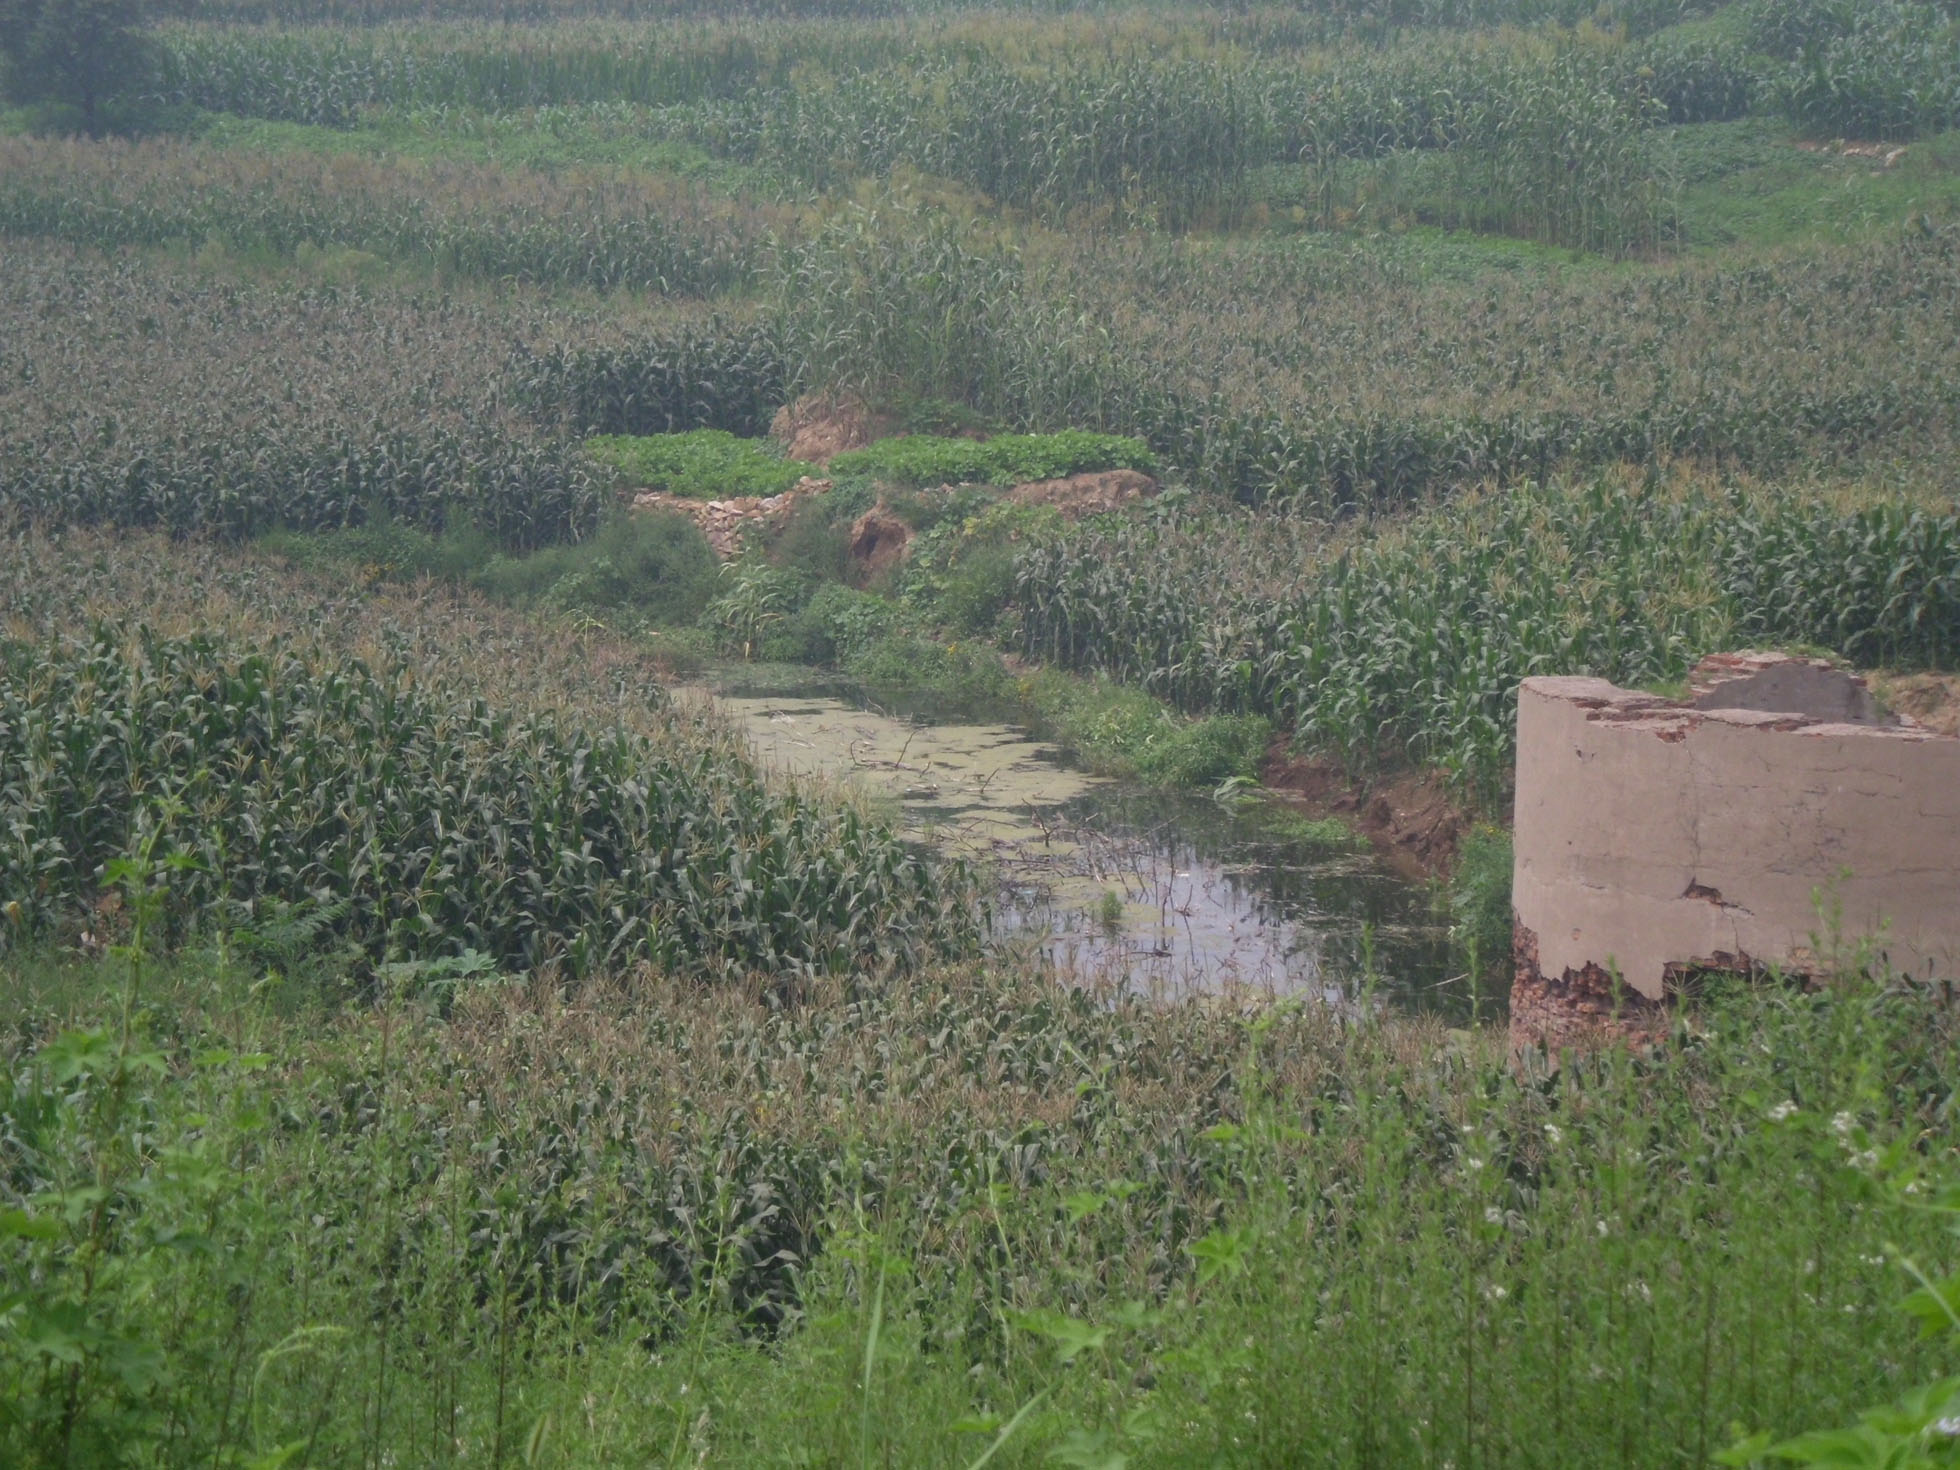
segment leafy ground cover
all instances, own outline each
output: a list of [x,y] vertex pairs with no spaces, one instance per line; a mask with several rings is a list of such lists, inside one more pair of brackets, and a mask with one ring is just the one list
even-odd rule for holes
[[1069,431],[1051,434],[1007,434],[978,439],[903,434],[834,457],[829,468],[837,475],[864,475],[905,487],[969,483],[1010,485],[1114,468],[1154,470],[1157,463],[1146,445],[1137,440],[1114,435]]
[[588,453],[620,470],[633,486],[703,499],[778,495],[815,471],[814,465],[785,458],[771,441],[741,439],[721,429],[700,429],[678,434],[638,436],[597,436],[585,442]]

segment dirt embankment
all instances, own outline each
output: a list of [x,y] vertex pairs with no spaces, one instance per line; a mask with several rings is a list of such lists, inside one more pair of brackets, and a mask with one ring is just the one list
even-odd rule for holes
[[822,466],[837,454],[862,448],[897,431],[897,421],[890,415],[874,411],[859,398],[841,391],[806,395],[777,410],[770,427],[770,434],[784,446],[787,457]]
[[1960,674],[1921,673],[1917,674],[1895,674],[1875,673],[1867,676],[1872,689],[1887,709],[1910,718],[1937,733],[1960,736]]
[[1440,773],[1407,771],[1387,775],[1365,786],[1358,785],[1337,760],[1329,757],[1305,757],[1290,752],[1282,738],[1271,745],[1259,773],[1265,786],[1295,795],[1314,814],[1338,816],[1364,835],[1406,875],[1420,878],[1443,877],[1454,868],[1459,843],[1475,822],[1468,808],[1448,792]]

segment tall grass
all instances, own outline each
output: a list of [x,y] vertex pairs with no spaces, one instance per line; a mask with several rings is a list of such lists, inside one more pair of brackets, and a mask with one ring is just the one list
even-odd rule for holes
[[996,1439],[995,1463],[1273,1463],[1644,1464],[1704,1461],[1740,1425],[1786,1432],[1837,1421],[1950,1363],[1897,1309],[1911,1285],[1891,1253],[1940,1264],[1951,1240],[1914,1198],[1953,1173],[1951,1016],[1918,994],[1871,989],[1730,997],[1649,1058],[1613,1052],[1546,1076],[1513,1070],[1494,1039],[1291,1007],[1254,1016],[1075,994],[1009,970],[930,971],[902,985],[821,986],[796,1008],[659,981],[560,996],[514,980],[460,985],[444,1008],[402,994],[368,1009],[323,1009],[240,945],[177,963],[38,963],[6,972],[0,1254],[35,1291],[0,1321],[1,1446],[15,1463],[177,1465],[285,1454],[320,1461],[970,1465]]

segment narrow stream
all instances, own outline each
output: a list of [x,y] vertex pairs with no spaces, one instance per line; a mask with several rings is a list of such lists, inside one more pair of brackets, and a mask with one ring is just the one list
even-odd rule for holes
[[1250,793],[1228,803],[1203,794],[1165,792],[1091,775],[1024,727],[971,710],[949,711],[878,695],[808,668],[746,666],[711,670],[703,689],[749,736],[762,763],[794,773],[847,778],[892,810],[910,837],[981,864],[996,881],[994,930],[999,943],[1040,947],[1061,972],[1081,979],[1108,979],[1155,996],[1252,991],[1346,999],[1365,989],[1399,1006],[1467,1019],[1472,1001],[1450,967],[1445,923],[1427,889],[1395,874],[1370,848],[1276,797]]

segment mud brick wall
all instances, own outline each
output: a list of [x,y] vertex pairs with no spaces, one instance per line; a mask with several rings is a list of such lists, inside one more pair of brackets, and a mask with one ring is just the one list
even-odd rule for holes
[[1679,977],[1698,969],[1823,971],[1835,957],[1817,952],[1819,888],[1840,911],[1844,941],[1871,935],[1894,968],[1923,977],[1960,977],[1960,741],[1882,716],[1857,680],[1803,660],[1729,655],[1699,667],[1691,700],[1680,703],[1587,678],[1532,678],[1520,688],[1514,884],[1518,971],[1513,1000],[1513,1034],[1553,1039],[1610,1022],[1649,1030]]

